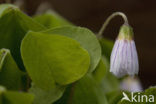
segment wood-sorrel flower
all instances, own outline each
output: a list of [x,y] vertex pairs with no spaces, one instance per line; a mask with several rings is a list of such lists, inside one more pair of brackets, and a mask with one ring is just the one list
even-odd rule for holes
[[120,31],[113,48],[111,55],[110,72],[111,72],[118,77],[120,77],[124,76],[128,74],[128,75],[133,76],[136,74],[138,74],[139,67],[138,62],[138,57],[136,49],[134,40],[133,39],[133,32],[131,27],[127,25],[123,25],[122,27],[121,25]]

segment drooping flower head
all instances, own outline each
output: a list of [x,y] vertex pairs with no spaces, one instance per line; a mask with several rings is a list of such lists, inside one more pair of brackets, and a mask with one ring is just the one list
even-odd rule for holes
[[126,75],[135,76],[133,75],[138,74],[139,68],[138,61],[138,57],[136,49],[135,43],[133,39],[133,32],[132,28],[128,25],[125,25],[121,26],[118,37],[117,38],[112,51],[111,56],[110,68],[110,72],[111,72],[118,77],[121,77]]

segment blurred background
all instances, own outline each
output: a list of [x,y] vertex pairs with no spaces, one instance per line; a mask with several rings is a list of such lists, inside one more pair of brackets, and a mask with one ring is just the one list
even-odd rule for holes
[[[90,29],[94,32],[98,32],[106,18],[114,12],[119,11],[124,12],[127,16],[129,20],[130,25],[133,27],[135,35],[135,40],[138,52],[139,58],[140,68],[139,77],[141,80],[142,84],[144,88],[148,88],[149,86],[156,85],[156,31],[156,1],[154,0],[100,0],[0,0],[0,3],[15,3],[15,4],[20,6],[28,15],[33,16],[36,12],[41,4],[46,4],[46,8],[51,8],[53,9],[68,20],[77,25],[80,26],[86,27]],[[113,19],[103,34],[106,38],[110,39],[115,40],[116,37],[118,33],[120,27],[123,23],[123,21],[120,16],[115,18],[117,19]]]

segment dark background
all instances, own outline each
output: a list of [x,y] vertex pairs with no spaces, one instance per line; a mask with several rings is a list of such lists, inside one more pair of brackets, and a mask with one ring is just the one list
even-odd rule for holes
[[[129,20],[130,25],[133,27],[135,35],[135,40],[138,52],[139,57],[140,69],[139,76],[143,85],[144,89],[152,85],[156,85],[156,32],[156,1],[154,0],[17,0],[16,4],[20,5],[22,9],[30,15],[34,15],[39,5],[45,3],[43,2],[48,2],[48,5],[53,9],[70,21],[77,25],[87,27],[93,31],[98,32],[99,30],[106,18],[114,12],[119,11],[124,12],[127,16]],[[122,25],[123,21],[120,16],[115,18],[117,19],[113,19],[107,28],[103,35],[107,38],[115,40],[116,37],[118,33],[119,27]],[[0,0],[1,3],[8,2],[13,2],[16,0]]]

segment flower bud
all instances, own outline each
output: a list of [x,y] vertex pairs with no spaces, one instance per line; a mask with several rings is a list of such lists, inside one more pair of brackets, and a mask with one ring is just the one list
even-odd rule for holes
[[120,77],[124,76],[128,74],[128,75],[133,76],[136,74],[138,74],[139,67],[138,62],[138,57],[136,49],[134,40],[133,39],[133,32],[131,27],[127,25],[123,25],[122,27],[121,25],[120,31],[113,48],[111,55],[110,72],[111,72],[118,77]]
[[120,89],[125,91],[134,92],[142,92],[143,90],[140,80],[136,77],[132,78],[133,77],[126,77],[125,79],[121,81],[120,85]]

